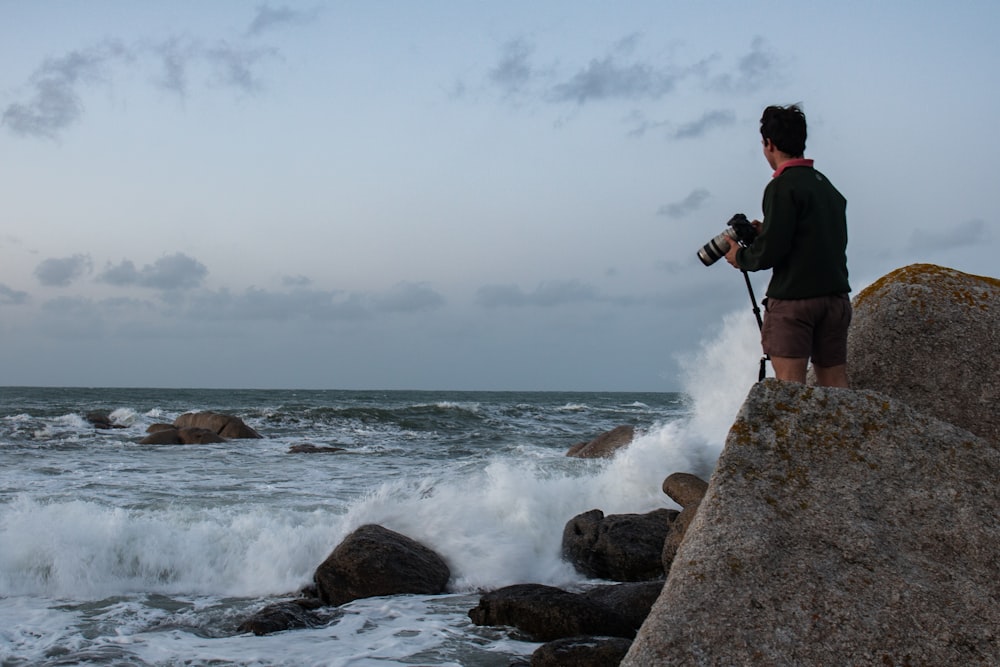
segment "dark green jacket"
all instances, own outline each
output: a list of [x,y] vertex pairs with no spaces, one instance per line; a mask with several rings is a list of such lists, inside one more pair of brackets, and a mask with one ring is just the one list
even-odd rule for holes
[[761,232],[750,246],[739,250],[736,257],[740,267],[748,271],[774,269],[766,294],[778,299],[798,299],[846,293],[850,291],[846,258],[847,235],[846,214],[846,200],[825,176],[811,166],[811,161],[801,160],[780,170],[763,192],[763,223]]

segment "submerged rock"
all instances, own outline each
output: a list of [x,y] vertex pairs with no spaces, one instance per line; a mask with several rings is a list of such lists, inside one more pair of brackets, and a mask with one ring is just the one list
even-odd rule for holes
[[730,432],[707,491],[675,559],[665,585],[622,665],[774,664],[779,665],[849,664],[940,665],[1000,664],[1000,583],[996,565],[1000,560],[1000,451],[983,439],[882,394],[766,380],[753,387]]
[[530,667],[617,667],[631,645],[632,640],[619,637],[572,637],[549,642],[536,649],[531,658]]
[[241,624],[236,631],[240,633],[251,633],[261,636],[289,630],[322,626],[343,613],[338,610],[333,612],[326,611],[322,612],[318,611],[323,605],[317,600],[305,598],[290,601],[274,603],[259,610]]

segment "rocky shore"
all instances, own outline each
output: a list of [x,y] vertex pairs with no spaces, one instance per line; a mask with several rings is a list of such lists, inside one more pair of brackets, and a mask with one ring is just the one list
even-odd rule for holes
[[[681,509],[606,516],[599,507],[567,519],[562,537],[563,556],[584,576],[607,583],[570,591],[526,581],[483,593],[468,617],[477,625],[503,627],[530,641],[544,642],[529,660],[532,666],[809,664],[952,665],[1000,664],[1000,442],[1000,425],[995,408],[1000,397],[1000,281],[927,265],[913,265],[891,273],[857,295],[850,339],[851,389],[831,389],[766,380],[753,386],[737,416],[710,480],[678,470],[664,479],[662,490]],[[260,635],[327,624],[340,616],[339,606],[369,596],[446,593],[451,575],[447,562],[429,546],[378,525],[364,525],[346,537],[315,570],[313,585],[295,597],[263,608],[242,623],[237,631]],[[622,427],[573,447],[568,456],[612,457],[635,438],[634,427]],[[223,434],[219,417],[184,418],[153,435],[174,443],[184,429],[201,429],[222,438],[255,436]]]

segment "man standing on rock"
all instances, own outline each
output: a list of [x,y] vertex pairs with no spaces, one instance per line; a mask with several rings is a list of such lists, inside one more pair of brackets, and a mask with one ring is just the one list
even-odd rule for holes
[[824,386],[847,387],[847,334],[852,314],[846,257],[847,234],[846,200],[823,174],[813,168],[813,160],[803,158],[807,133],[805,115],[798,106],[769,106],[764,110],[760,123],[764,158],[775,172],[763,195],[764,222],[752,221],[759,234],[747,248],[732,242],[725,258],[733,266],[744,271],[773,270],[768,288],[761,335],[763,351],[769,356],[777,379],[804,383],[810,358],[814,367],[818,384]]

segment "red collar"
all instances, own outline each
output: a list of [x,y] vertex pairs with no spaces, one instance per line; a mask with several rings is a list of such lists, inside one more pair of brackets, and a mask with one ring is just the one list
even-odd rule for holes
[[778,169],[774,171],[772,178],[779,176],[785,169],[795,167],[812,167],[815,160],[809,159],[798,158],[788,160],[778,167]]

